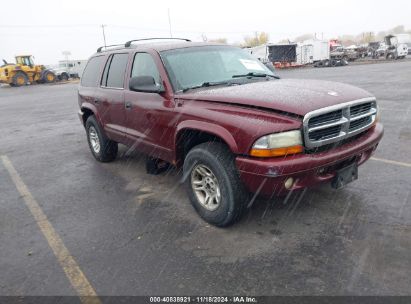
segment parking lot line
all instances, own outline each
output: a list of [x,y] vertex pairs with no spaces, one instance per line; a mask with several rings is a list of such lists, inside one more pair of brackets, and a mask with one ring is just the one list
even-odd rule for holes
[[34,198],[9,159],[6,155],[1,155],[1,159],[3,164],[7,170],[18,191],[23,198],[27,206],[56,257],[60,265],[64,271],[71,284],[80,297],[82,303],[89,304],[100,304],[101,302],[92,286],[64,244],[62,240],[53,227],[37,202]]
[[376,161],[384,162],[384,163],[396,165],[406,167],[411,167],[411,163],[400,162],[391,160],[384,159],[372,157],[369,159]]

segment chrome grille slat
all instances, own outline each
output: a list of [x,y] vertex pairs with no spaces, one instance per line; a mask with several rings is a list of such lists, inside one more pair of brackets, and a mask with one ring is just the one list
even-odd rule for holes
[[360,114],[365,112],[365,113],[369,111],[371,108],[370,104],[364,104],[366,105],[360,104],[362,105],[357,105],[350,108],[350,115],[353,116]]
[[309,122],[309,128],[324,124],[330,123],[334,121],[337,121],[342,118],[342,110],[336,110],[338,111],[334,111],[327,113],[314,117],[311,118]]
[[303,129],[305,145],[307,149],[311,149],[341,141],[358,134],[366,130],[374,124],[377,113],[377,106],[375,98],[366,98],[357,100],[313,111],[305,115],[303,122]]
[[360,115],[351,116],[350,119],[350,121],[354,121],[362,118],[372,116],[370,115],[375,115],[377,111],[375,108],[371,108],[368,112]]
[[311,140],[326,139],[335,137],[341,134],[341,126],[339,125],[335,125],[335,126],[324,129],[320,129],[315,131],[311,131],[309,134],[310,141]]
[[326,123],[328,124],[318,125],[319,126],[309,128],[310,132],[316,131],[319,130],[324,129],[335,126],[343,124],[347,122],[348,120],[348,119],[344,117],[339,120],[334,122]]

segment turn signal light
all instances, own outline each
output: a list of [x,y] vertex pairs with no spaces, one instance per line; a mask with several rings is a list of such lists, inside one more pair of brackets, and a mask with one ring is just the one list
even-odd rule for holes
[[252,156],[259,157],[276,157],[290,155],[301,153],[303,152],[303,146],[299,145],[295,146],[287,147],[280,148],[268,149],[254,149],[256,148],[251,149],[250,155]]

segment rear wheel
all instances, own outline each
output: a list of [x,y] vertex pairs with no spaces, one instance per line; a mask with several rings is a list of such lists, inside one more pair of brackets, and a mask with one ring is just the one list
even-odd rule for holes
[[16,87],[25,85],[27,84],[29,80],[27,75],[24,73],[19,71],[13,76],[12,81],[12,86],[16,86]]
[[240,179],[235,163],[235,157],[227,147],[222,143],[208,142],[199,145],[190,150],[186,158],[183,166],[186,189],[190,200],[197,213],[206,221],[211,224],[222,227],[232,224],[240,218],[246,208],[249,196]]
[[87,136],[89,147],[93,155],[98,161],[103,162],[108,162],[113,161],[116,157],[118,150],[118,144],[115,142],[107,138],[94,116],[90,116],[86,122],[86,128]]

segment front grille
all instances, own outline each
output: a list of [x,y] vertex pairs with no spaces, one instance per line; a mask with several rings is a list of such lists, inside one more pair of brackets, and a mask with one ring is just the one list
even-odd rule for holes
[[340,142],[350,137],[354,136],[363,132],[373,125],[375,121],[377,112],[377,106],[374,98],[368,98],[354,101],[317,110],[309,113],[304,118],[304,139],[306,148],[311,149]]
[[342,110],[336,110],[338,111],[333,111],[328,113],[322,114],[318,116],[314,117],[311,118],[309,122],[309,127],[312,127],[327,123],[339,120],[341,117],[342,119]]
[[349,131],[352,131],[362,127],[363,126],[370,124],[372,121],[372,117],[370,116],[366,116],[368,117],[364,117],[357,120],[351,121],[349,127]]
[[331,138],[336,136],[340,133],[341,129],[341,126],[336,126],[328,128],[317,130],[309,133],[309,136],[310,140],[318,140],[326,138]]
[[360,115],[369,112],[371,108],[371,103],[364,103],[366,104],[361,104],[354,106],[350,107],[350,115],[353,116]]
[[331,150],[350,143],[360,138],[365,135],[366,135],[369,130],[369,129],[354,136],[350,137],[347,138],[341,141],[325,145],[317,147],[312,149],[306,150],[304,151],[308,154],[312,154],[319,153]]

